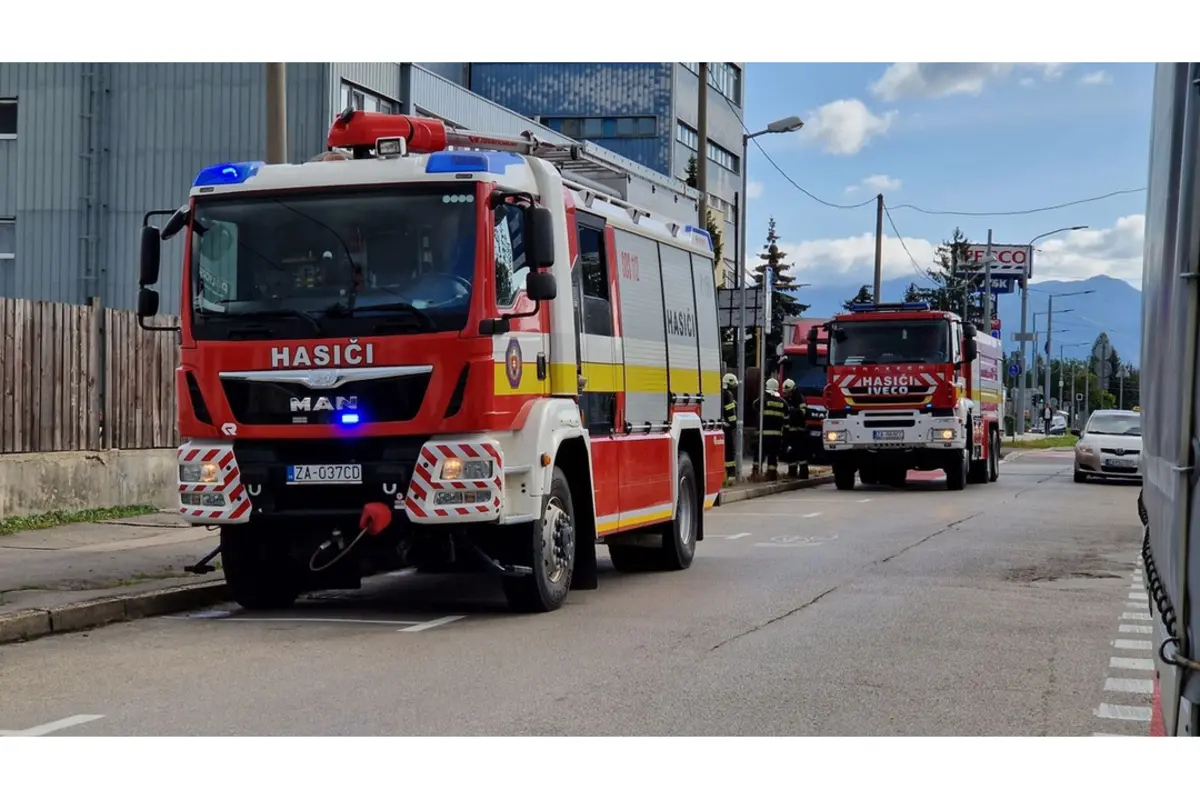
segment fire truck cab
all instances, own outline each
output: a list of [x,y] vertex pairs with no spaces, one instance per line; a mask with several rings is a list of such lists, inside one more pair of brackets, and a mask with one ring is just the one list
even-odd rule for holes
[[[825,392],[827,415],[823,423],[824,448],[830,453],[838,490],[854,489],[856,475],[866,484],[904,485],[909,470],[944,470],[948,489],[961,490],[969,483],[984,483],[998,480],[1002,389],[1000,379],[1001,343],[951,312],[931,311],[927,303],[855,304],[848,312],[834,316],[824,327],[829,333],[828,381]],[[810,343],[815,343],[817,328],[809,331]]]
[[688,568],[703,533],[703,511],[715,505],[723,480],[719,345],[712,245],[705,230],[655,216],[566,179],[555,165],[564,148],[539,142],[531,134],[503,137],[448,130],[439,120],[347,110],[331,125],[327,152],[304,164],[227,163],[200,170],[186,204],[160,228],[143,225],[139,318],[156,314],[161,242],[180,234],[184,238],[177,380],[179,513],[194,524],[219,526],[223,572],[235,601],[248,608],[278,608],[315,589],[358,588],[363,577],[408,566],[431,572],[485,571],[498,575],[513,609],[544,612],[561,607],[569,589],[596,588],[596,543],[605,543],[617,570]]

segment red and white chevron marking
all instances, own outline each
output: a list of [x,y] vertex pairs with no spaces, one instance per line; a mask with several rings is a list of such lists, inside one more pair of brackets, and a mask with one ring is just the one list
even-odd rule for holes
[[177,449],[177,461],[178,465],[209,463],[217,463],[219,471],[219,480],[213,484],[179,482],[179,494],[196,493],[219,494],[225,496],[225,505],[220,507],[180,505],[179,513],[190,520],[218,523],[242,523],[247,521],[252,507],[244,485],[240,481],[240,471],[231,445],[213,445],[205,444],[195,445],[187,443]]
[[[410,520],[417,523],[434,524],[445,522],[490,521],[500,517],[503,488],[503,459],[498,443],[487,437],[458,442],[429,442],[422,449],[414,470],[404,502],[404,508]],[[464,461],[487,460],[493,463],[492,477],[484,480],[439,480],[444,463],[452,457]],[[492,498],[489,502],[452,505],[438,505],[435,501],[437,491],[468,491],[472,490],[491,490]]]

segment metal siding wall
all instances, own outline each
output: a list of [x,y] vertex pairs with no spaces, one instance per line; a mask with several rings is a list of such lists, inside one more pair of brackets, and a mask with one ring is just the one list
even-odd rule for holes
[[6,142],[5,182],[0,187],[6,197],[2,204],[17,216],[16,261],[0,262],[0,295],[61,302],[80,302],[80,238],[82,231],[81,200],[85,162],[82,155],[82,75],[85,65],[60,63],[0,63],[0,96],[18,98],[18,139]]
[[[340,88],[342,80],[350,82],[390,100],[400,101],[400,64],[380,62],[337,62],[329,64],[329,100],[331,109],[342,110],[341,105]],[[332,121],[332,114],[327,124]]]
[[420,66],[434,74],[453,82],[461,86],[465,86],[465,80],[466,62],[418,62]]
[[[681,174],[686,171],[688,157],[694,153],[676,141],[676,121],[681,120],[694,129],[698,126],[698,99],[699,77],[677,62],[674,66],[674,101],[670,137],[674,151],[673,171]],[[729,102],[711,86],[709,86],[708,105],[709,140],[741,158],[741,137],[744,132],[742,121],[743,109]],[[741,190],[741,177],[709,161],[709,192],[729,202],[733,202],[734,192]],[[746,74],[743,63],[733,62],[742,69],[742,93],[744,102]]]
[[645,114],[659,117],[659,136],[655,139],[589,139],[599,145],[662,173],[669,174],[670,143],[674,137],[674,121],[671,110],[672,66],[669,62],[611,63],[471,63],[471,90],[524,116],[589,116]]
[[18,185],[17,176],[17,160],[19,144],[19,140],[0,140],[0,217],[12,217],[16,214]]
[[412,69],[412,102],[426,111],[472,130],[517,135],[529,129],[541,140],[557,143],[568,143],[573,141],[545,127],[532,122],[528,118],[470,91],[455,83],[418,66],[414,65]]
[[[109,152],[101,182],[104,203],[101,267],[107,306],[130,309],[135,306],[140,225],[145,211],[179,207],[186,203],[192,181],[202,167],[224,161],[256,160],[265,157],[265,68],[259,63],[157,64],[123,63],[110,65],[107,85],[110,90],[104,116],[104,143]],[[327,72],[323,64],[288,64],[288,152],[290,162],[304,161],[323,150],[328,127]],[[178,314],[183,241],[179,238],[164,245],[162,279],[158,287],[162,300],[162,313]]]

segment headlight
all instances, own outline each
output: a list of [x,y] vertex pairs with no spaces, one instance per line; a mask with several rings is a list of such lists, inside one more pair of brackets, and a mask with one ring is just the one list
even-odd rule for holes
[[1077,447],[1077,451],[1081,454],[1087,456],[1094,455],[1094,449],[1090,446],[1082,445]]
[[201,484],[214,483],[218,482],[220,469],[216,463],[207,462],[179,465],[179,476],[180,482]]
[[933,435],[936,440],[948,441],[953,439],[955,436],[955,430],[951,428],[940,428],[935,430],[934,428]]
[[846,438],[846,431],[835,430],[826,432],[825,436],[825,440],[830,443],[835,443],[844,442]]
[[491,461],[483,460],[473,460],[465,462],[457,458],[450,458],[443,463],[441,474],[441,480],[484,480],[492,477],[493,465]]

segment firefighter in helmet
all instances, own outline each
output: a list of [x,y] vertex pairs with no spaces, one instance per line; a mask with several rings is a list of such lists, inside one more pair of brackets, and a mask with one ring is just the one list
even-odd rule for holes
[[[783,430],[788,414],[787,404],[778,392],[779,386],[777,379],[771,378],[766,381],[763,397],[761,438],[763,458],[766,466],[766,478],[770,480],[778,480],[778,462],[782,446]],[[755,411],[756,415],[758,410],[756,405]]]
[[735,445],[736,441],[738,414],[736,391],[739,382],[735,375],[728,373],[722,377],[722,419],[725,437],[725,470],[727,480],[737,479],[736,449]]
[[796,383],[791,379],[786,379],[783,385],[782,396],[788,408],[788,412],[783,431],[784,448],[783,457],[788,466],[788,477],[807,479],[809,475],[806,451],[807,441],[807,416],[808,410],[803,396],[796,393]]

